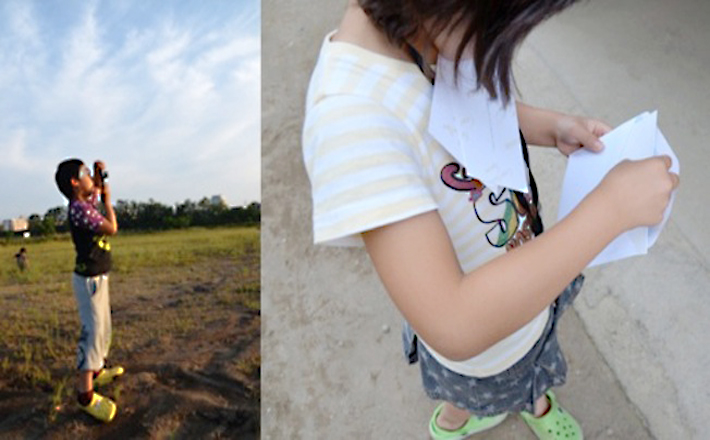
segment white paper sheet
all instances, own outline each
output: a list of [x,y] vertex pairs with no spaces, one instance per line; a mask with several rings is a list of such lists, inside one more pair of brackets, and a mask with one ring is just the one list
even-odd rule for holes
[[[671,172],[679,174],[680,169],[678,159],[657,125],[657,111],[643,113],[622,124],[600,139],[606,146],[602,152],[596,153],[585,150],[580,150],[570,155],[564,179],[558,214],[559,220],[567,215],[580,203],[582,199],[598,185],[604,177],[616,164],[625,159],[638,160],[657,155],[669,155],[672,160]],[[663,223],[652,227],[640,227],[623,233],[605,248],[589,265],[590,267],[636,255],[644,255],[656,241],[663,227],[669,218],[675,195],[674,193],[664,215]]]
[[466,174],[479,180],[489,188],[504,187],[528,193],[528,173],[520,145],[519,128],[515,103],[512,99],[509,105],[503,105],[502,99],[492,100],[489,93],[483,88],[478,89],[472,60],[462,60],[459,65],[458,84],[454,78],[454,63],[440,56],[437,62],[436,81],[434,87],[428,131],[466,170]]

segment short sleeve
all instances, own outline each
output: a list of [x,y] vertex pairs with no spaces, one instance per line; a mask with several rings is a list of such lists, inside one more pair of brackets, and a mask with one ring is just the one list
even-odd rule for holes
[[304,161],[310,178],[313,202],[313,226],[315,243],[345,246],[362,246],[361,233],[436,209],[437,205],[428,187],[414,135],[403,122],[380,104],[363,97],[344,95],[333,95],[318,101],[307,112],[303,136]]
[[103,219],[103,217],[92,203],[88,202],[75,202],[70,205],[69,212],[69,219],[75,228],[85,229],[95,233],[97,233]]

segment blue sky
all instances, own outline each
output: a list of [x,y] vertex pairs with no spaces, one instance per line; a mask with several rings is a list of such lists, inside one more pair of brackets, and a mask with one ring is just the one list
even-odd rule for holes
[[87,1],[21,0],[0,2],[0,220],[35,213],[42,215],[50,208],[66,203],[54,184],[55,167],[61,160],[75,156],[89,163],[102,158],[108,166],[114,203],[119,199],[146,201],[150,198],[168,204],[222,193],[231,206],[260,200],[260,10],[259,0]]

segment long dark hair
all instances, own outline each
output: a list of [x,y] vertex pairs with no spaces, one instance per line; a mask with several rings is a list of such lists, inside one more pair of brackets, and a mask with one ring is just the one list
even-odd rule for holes
[[467,47],[471,48],[479,85],[485,88],[494,98],[501,92],[506,99],[510,99],[511,85],[511,65],[515,49],[533,28],[551,16],[577,2],[579,0],[357,0],[360,6],[376,26],[384,32],[394,44],[403,44],[423,29],[422,24],[426,22],[432,35],[436,35],[450,28],[460,27],[464,29],[463,37],[458,47],[455,60],[457,65]]

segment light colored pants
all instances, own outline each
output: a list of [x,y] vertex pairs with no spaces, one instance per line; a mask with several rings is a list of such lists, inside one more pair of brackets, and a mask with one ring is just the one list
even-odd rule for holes
[[81,330],[77,352],[77,369],[82,370],[100,370],[104,365],[104,359],[107,357],[111,341],[111,323],[108,278],[107,274],[90,277],[86,277],[73,273],[72,282],[81,323]]

